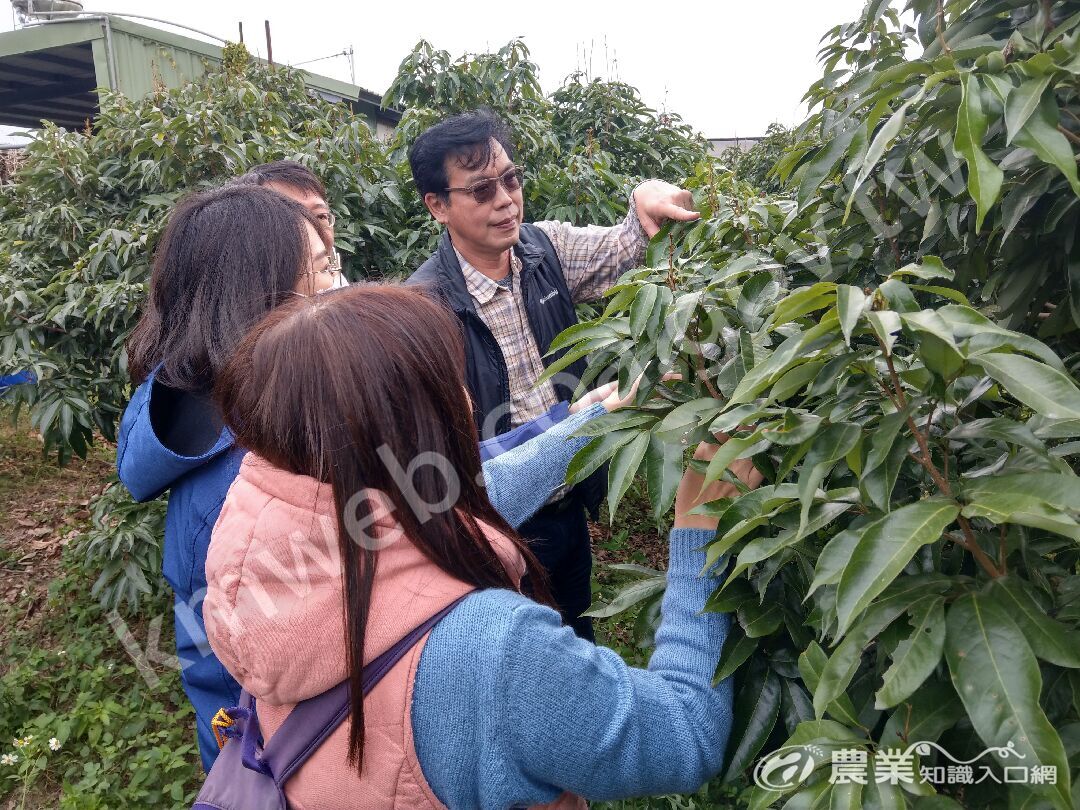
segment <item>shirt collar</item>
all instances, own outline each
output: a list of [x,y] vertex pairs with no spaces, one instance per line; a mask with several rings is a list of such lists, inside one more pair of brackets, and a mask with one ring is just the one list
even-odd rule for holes
[[[460,265],[468,293],[478,304],[485,304],[491,300],[500,289],[507,289],[476,269],[455,247],[454,250]],[[520,260],[512,250],[511,252],[511,273],[517,276],[520,271]]]

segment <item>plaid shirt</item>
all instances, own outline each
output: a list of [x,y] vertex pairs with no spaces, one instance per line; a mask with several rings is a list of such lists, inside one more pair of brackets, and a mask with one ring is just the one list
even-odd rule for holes
[[[501,350],[507,367],[511,401],[511,423],[516,426],[541,416],[558,402],[550,380],[537,387],[536,382],[545,369],[529,323],[520,289],[521,260],[511,250],[511,274],[501,283],[487,277],[470,264],[455,248],[467,288],[475,303],[478,315],[490,329]],[[556,221],[538,222],[534,225],[548,236],[559,259],[573,302],[578,303],[598,299],[613,285],[622,273],[639,265],[644,257],[648,239],[638,219],[634,200],[631,194],[629,212],[621,223],[612,227],[587,226],[579,227]]]

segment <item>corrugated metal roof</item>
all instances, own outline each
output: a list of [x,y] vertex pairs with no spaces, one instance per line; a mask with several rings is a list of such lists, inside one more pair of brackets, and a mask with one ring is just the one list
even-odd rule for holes
[[[0,36],[0,123],[36,127],[43,118],[70,129],[82,127],[98,113],[96,88],[116,86],[127,95],[136,99],[152,92],[157,81],[168,87],[179,87],[204,75],[208,64],[221,62],[221,46],[117,17],[83,17],[32,25]],[[380,118],[396,123],[401,115],[393,110],[378,110],[378,97],[358,86],[302,70],[307,85],[329,101],[345,100],[373,122]]]

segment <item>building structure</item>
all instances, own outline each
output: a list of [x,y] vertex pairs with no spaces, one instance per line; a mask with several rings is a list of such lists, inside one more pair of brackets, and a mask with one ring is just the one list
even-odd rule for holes
[[746,151],[762,140],[764,136],[754,136],[750,137],[742,137],[706,138],[710,145],[710,153],[714,156],[719,156],[727,149],[733,147]]
[[[0,33],[0,124],[35,129],[43,118],[67,129],[81,129],[98,114],[98,88],[117,90],[136,99],[162,85],[171,89],[196,80],[222,62],[222,47],[216,44],[136,22],[118,15],[89,13],[34,21],[12,32]],[[381,109],[381,97],[357,85],[301,70],[308,88],[331,102],[347,102],[381,138],[388,134],[401,118],[397,110]]]

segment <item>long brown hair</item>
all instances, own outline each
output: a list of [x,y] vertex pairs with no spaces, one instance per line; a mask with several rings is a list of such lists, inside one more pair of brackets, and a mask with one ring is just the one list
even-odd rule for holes
[[[464,344],[457,319],[429,297],[403,287],[363,285],[285,303],[267,316],[246,336],[218,380],[215,393],[226,422],[241,444],[280,468],[330,484],[334,497],[344,580],[345,635],[351,692],[350,763],[362,769],[364,728],[361,681],[365,635],[377,557],[371,545],[357,542],[348,528],[352,519],[368,525],[371,503],[364,497],[354,514],[350,502],[358,494],[373,490],[384,493],[406,537],[442,571],[477,588],[518,588],[479,525],[479,520],[503,533],[524,557],[534,594],[549,602],[537,559],[492,506],[483,487],[477,433],[464,383]],[[430,464],[418,465],[408,494],[403,492],[386,454],[406,469],[414,459],[445,459],[443,471]],[[450,508],[417,511],[416,504],[445,504],[453,494],[449,478],[455,478],[459,493]]]
[[148,297],[141,316],[127,343],[129,372],[137,385],[159,366],[157,380],[169,387],[195,393],[210,391],[215,378],[244,334],[267,312],[289,298],[302,272],[311,268],[305,223],[312,225],[330,248],[333,237],[322,223],[297,202],[259,186],[233,185],[187,195],[170,214],[167,227],[156,249]]

